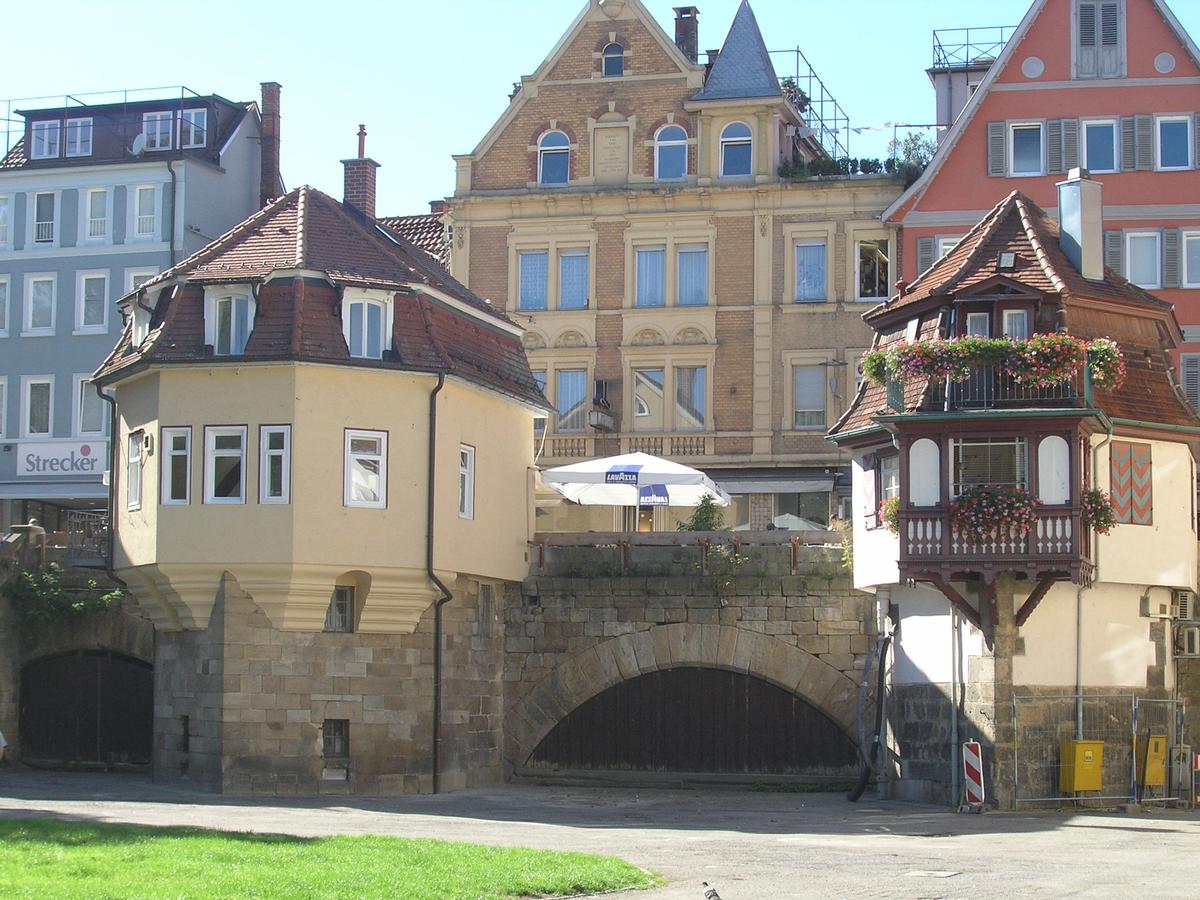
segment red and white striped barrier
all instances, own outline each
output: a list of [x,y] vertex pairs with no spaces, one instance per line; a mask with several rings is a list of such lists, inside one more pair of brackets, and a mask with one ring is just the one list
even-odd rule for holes
[[979,805],[984,803],[985,795],[982,768],[982,756],[980,744],[976,741],[968,741],[963,744],[962,752],[966,803],[972,805]]

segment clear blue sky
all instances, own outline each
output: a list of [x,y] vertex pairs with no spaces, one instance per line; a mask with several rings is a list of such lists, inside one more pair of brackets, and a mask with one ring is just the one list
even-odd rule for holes
[[[469,152],[506,107],[512,84],[534,71],[582,6],[585,0],[356,0],[340,3],[212,0],[206,4],[121,0],[105,3],[45,0],[5,5],[6,44],[0,98],[176,84],[238,100],[257,98],[259,81],[274,80],[283,84],[283,175],[289,187],[307,182],[340,198],[342,177],[339,160],[355,153],[358,122],[368,124],[368,153],[380,162],[378,211],[391,214],[423,211],[426,202],[453,190],[452,153]],[[770,49],[801,48],[856,127],[891,122],[927,123],[933,114],[933,94],[924,71],[930,62],[933,29],[1017,24],[1029,0],[751,0]],[[739,0],[694,0],[700,11],[700,49],[720,47]],[[1200,36],[1200,0],[1169,0],[1176,14],[1194,36]],[[851,139],[854,156],[885,156],[890,132]],[[677,0],[643,0],[671,35]]]

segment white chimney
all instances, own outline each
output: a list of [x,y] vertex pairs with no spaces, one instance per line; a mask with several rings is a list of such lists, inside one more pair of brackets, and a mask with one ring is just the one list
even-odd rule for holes
[[1085,279],[1100,282],[1104,280],[1102,184],[1092,179],[1085,169],[1075,168],[1070,170],[1067,181],[1058,183],[1060,230],[1060,248]]

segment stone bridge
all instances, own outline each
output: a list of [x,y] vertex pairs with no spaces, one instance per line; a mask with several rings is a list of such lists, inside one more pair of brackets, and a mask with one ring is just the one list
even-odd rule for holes
[[[786,533],[761,537],[761,543],[730,543],[727,532],[706,544],[688,535],[635,535],[633,544],[601,535],[557,536],[535,546],[534,574],[524,582],[521,602],[510,604],[507,618],[505,684],[505,759],[510,770],[521,772],[544,767],[675,770],[757,774],[843,774],[853,768],[858,681],[875,632],[873,598],[851,590],[838,546],[812,546],[789,542]],[[687,736],[685,743],[701,742],[709,749],[672,756],[672,735],[646,732],[646,719],[674,722],[664,728],[688,730],[693,722],[732,736],[736,748],[702,734]],[[652,698],[634,685],[654,674],[676,672],[669,682],[652,685]],[[770,746],[792,744],[790,754],[773,753]],[[657,754],[626,744],[655,743]],[[807,540],[837,540],[822,533]],[[610,744],[605,752],[585,749]]]

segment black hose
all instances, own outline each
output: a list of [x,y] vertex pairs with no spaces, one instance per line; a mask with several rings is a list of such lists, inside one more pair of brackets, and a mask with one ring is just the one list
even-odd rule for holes
[[878,664],[875,726],[869,755],[865,759],[858,781],[855,786],[847,795],[849,802],[857,802],[865,791],[871,777],[878,769],[878,761],[880,749],[880,736],[885,708],[884,696],[886,673],[886,657],[893,637],[889,634],[883,638],[880,647]]

